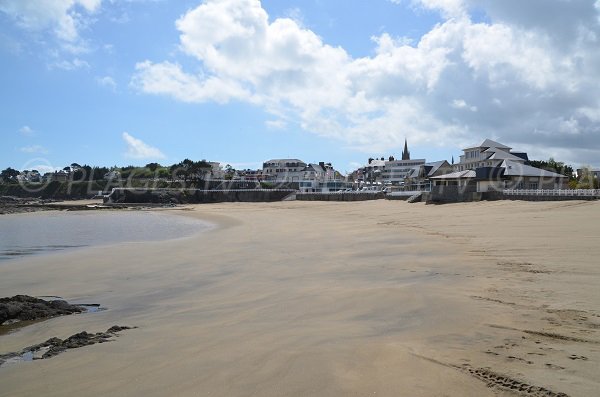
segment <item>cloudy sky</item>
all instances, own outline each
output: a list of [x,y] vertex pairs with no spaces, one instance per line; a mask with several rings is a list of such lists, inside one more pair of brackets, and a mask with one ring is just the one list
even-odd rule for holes
[[600,0],[170,0],[0,0],[0,168],[62,167],[73,162],[101,165],[144,164],[151,161],[174,163],[186,158],[223,161],[237,168],[256,167],[269,158],[296,157],[308,162],[331,161],[339,170],[348,172],[371,156],[399,155],[406,137],[413,156],[433,161],[460,155],[460,149],[490,137],[538,159],[556,158],[571,164],[600,166]]

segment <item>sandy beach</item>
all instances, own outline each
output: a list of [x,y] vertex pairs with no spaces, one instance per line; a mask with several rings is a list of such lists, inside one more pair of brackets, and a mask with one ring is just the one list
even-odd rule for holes
[[0,368],[0,396],[485,396],[540,395],[534,387],[578,397],[597,395],[600,388],[600,202],[486,202],[432,206],[380,200],[369,202],[321,202],[239,203],[200,205],[172,211],[173,216],[195,217],[214,223],[217,228],[191,237],[161,242],[127,243],[13,260],[0,264],[0,295],[60,296],[71,302],[100,303],[107,311],[49,319],[0,337],[0,353],[14,351],[55,336],[63,338],[80,331],[100,332],[115,324],[139,327],[123,332],[115,341],[72,350],[51,359],[26,362]]

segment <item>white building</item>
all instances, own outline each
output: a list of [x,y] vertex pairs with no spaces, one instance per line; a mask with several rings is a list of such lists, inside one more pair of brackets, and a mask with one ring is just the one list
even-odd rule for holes
[[207,162],[210,166],[210,178],[212,179],[221,180],[219,179],[224,179],[225,175],[225,173],[219,162]]
[[568,181],[567,176],[527,165],[528,159],[527,153],[517,152],[512,152],[512,148],[486,138],[482,144],[464,149],[459,163],[453,165],[454,172],[442,175],[435,176],[431,178],[436,186],[449,186],[470,187],[479,192],[484,192],[492,190],[515,189],[565,189]]
[[300,182],[304,177],[304,169],[306,168],[307,164],[300,160],[296,159],[273,159],[263,163],[262,176],[265,181],[274,182]]
[[299,190],[302,192],[319,192],[323,193],[332,192],[348,188],[352,185],[346,182],[339,172],[336,171],[330,163],[319,162],[318,164],[312,163],[307,165],[304,170],[303,178],[299,184]]
[[405,181],[414,170],[427,163],[425,159],[416,159],[412,160],[408,159],[409,160],[393,160],[385,161],[384,168],[382,172],[382,181],[386,184],[399,185],[403,185]]
[[455,171],[459,171],[472,170],[483,167],[498,167],[503,161],[508,160],[523,164],[528,161],[528,157],[526,153],[520,152],[512,152],[512,148],[486,138],[479,146],[475,146],[463,149],[463,155],[461,155],[459,163],[453,165]]

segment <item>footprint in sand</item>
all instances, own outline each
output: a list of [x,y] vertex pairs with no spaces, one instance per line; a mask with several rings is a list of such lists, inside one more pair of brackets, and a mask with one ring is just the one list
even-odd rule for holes
[[574,355],[570,355],[568,358],[572,360],[580,360],[587,361],[588,359],[588,358],[584,356],[580,356],[576,355],[572,354]]

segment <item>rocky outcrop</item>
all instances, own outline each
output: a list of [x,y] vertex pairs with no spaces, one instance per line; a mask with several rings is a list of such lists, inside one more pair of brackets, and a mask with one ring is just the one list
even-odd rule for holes
[[0,326],[19,321],[43,319],[62,315],[66,315],[87,311],[84,307],[72,305],[63,300],[58,299],[54,300],[45,300],[25,295],[17,295],[12,297],[0,298]]
[[106,332],[90,333],[84,331],[73,335],[63,340],[55,337],[48,340],[42,343],[27,347],[18,352],[13,352],[0,355],[0,365],[22,361],[27,361],[51,358],[67,350],[111,341],[119,331],[135,328],[136,327],[118,326],[116,325],[109,328]]

